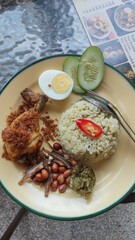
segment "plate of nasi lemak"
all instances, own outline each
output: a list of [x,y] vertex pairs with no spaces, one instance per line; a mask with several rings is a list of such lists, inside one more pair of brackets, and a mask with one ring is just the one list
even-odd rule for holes
[[[0,165],[1,186],[10,197],[17,203],[28,210],[43,217],[62,220],[78,220],[96,216],[113,208],[127,197],[133,190],[135,186],[135,176],[134,172],[135,166],[135,147],[134,143],[123,128],[119,120],[116,115],[101,108],[91,101],[88,92],[90,90],[107,99],[117,107],[131,127],[135,129],[134,113],[132,108],[132,104],[135,100],[135,92],[133,87],[123,75],[104,62],[103,54],[99,47],[94,46],[90,46],[80,55],[59,55],[47,57],[39,60],[28,66],[16,74],[1,91],[1,118]],[[88,99],[84,99],[87,94]]]

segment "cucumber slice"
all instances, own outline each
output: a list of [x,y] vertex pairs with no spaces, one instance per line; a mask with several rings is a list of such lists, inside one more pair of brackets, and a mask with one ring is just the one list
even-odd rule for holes
[[78,66],[78,81],[81,87],[85,90],[93,90],[97,88],[101,82],[103,78],[104,72],[104,60],[102,52],[99,47],[95,46],[91,46],[87,48],[82,55]]
[[62,66],[63,71],[67,73],[73,80],[74,81],[73,90],[78,93],[83,93],[85,92],[80,86],[77,79],[77,71],[79,62],[79,58],[71,56],[69,57],[68,57],[64,60],[63,67]]

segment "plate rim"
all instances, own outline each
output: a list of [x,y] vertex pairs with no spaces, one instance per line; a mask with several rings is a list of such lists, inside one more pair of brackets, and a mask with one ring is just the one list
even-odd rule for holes
[[[5,192],[6,192],[8,196],[10,196],[12,200],[13,200],[19,205],[22,207],[26,208],[29,211],[39,216],[51,219],[64,221],[82,220],[90,218],[95,217],[104,213],[110,210],[116,206],[124,200],[135,188],[135,183],[131,186],[127,192],[117,200],[116,201],[105,208],[101,210],[94,213],[89,214],[81,216],[71,217],[57,216],[49,214],[43,213],[27,206],[19,200],[5,187],[4,183],[0,180],[0,185]],[[58,55],[53,55],[42,58],[39,59],[35,61],[24,67],[11,77],[8,82],[4,84],[0,91],[0,96],[1,94],[12,80],[22,72],[34,65],[43,61],[53,58],[61,57],[65,57],[72,56],[79,57],[82,55],[78,54],[56,54]],[[105,65],[107,66],[122,76],[135,91],[135,88],[133,84],[129,80],[126,76],[112,66],[108,64],[105,61]]]

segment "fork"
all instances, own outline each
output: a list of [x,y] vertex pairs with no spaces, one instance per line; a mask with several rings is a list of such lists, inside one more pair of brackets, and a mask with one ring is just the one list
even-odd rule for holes
[[135,141],[135,133],[131,127],[122,115],[115,105],[95,92],[90,90],[87,91],[88,95],[82,94],[81,93],[82,98],[86,99],[85,100],[90,102],[106,112],[107,112],[117,118],[119,122],[123,128],[129,136],[133,141],[134,143]]

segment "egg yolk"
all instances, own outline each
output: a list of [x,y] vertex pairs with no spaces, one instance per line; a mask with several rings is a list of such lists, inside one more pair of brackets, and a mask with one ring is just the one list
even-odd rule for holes
[[52,87],[54,91],[61,94],[64,93],[68,90],[71,85],[71,81],[68,76],[67,76],[63,74],[60,74],[58,75],[53,79],[52,83]]

